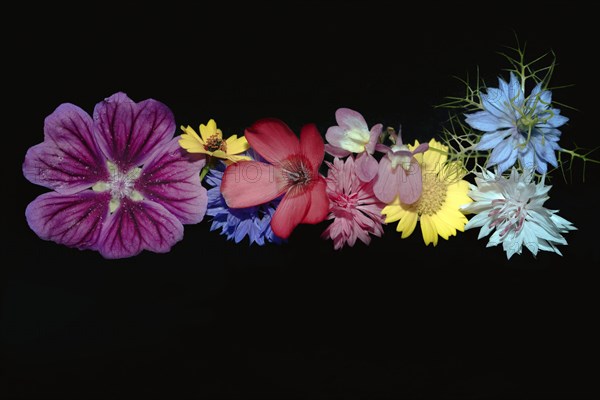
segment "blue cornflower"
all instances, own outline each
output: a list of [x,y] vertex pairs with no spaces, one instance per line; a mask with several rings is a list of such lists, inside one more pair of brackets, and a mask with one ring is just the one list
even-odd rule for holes
[[279,244],[284,241],[275,235],[271,228],[270,223],[276,208],[280,200],[277,199],[265,204],[257,206],[245,208],[229,208],[226,203],[220,191],[224,168],[223,164],[219,164],[216,168],[211,169],[206,176],[205,180],[212,188],[208,190],[208,206],[206,214],[213,217],[211,227],[211,231],[221,229],[221,234],[227,236],[227,240],[233,240],[238,243],[248,236],[250,244],[255,243],[262,247],[267,241]]
[[560,150],[558,143],[561,133],[557,128],[565,124],[569,118],[560,115],[560,109],[551,108],[552,91],[542,89],[542,84],[538,83],[526,99],[523,89],[515,74],[511,73],[509,84],[499,77],[499,88],[487,88],[487,94],[480,94],[484,110],[467,115],[466,122],[473,128],[485,132],[476,146],[477,150],[492,150],[487,167],[497,165],[499,174],[513,166],[518,158],[521,168],[534,169],[540,173],[547,173],[547,163],[557,168],[556,150]]

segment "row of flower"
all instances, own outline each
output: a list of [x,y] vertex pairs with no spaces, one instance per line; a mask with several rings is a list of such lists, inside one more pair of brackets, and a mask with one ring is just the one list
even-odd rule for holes
[[[213,119],[197,131],[187,125],[178,137],[173,114],[166,105],[151,99],[136,103],[120,92],[97,104],[92,116],[73,104],[62,104],[45,120],[44,141],[28,150],[23,167],[24,176],[31,182],[54,190],[38,197],[25,209],[29,226],[40,238],[76,248],[95,250],[108,259],[134,256],[145,250],[164,254],[183,237],[183,224],[197,224],[209,215],[214,229],[237,243],[247,238],[250,244],[284,243],[299,224],[325,224],[322,238],[332,240],[334,249],[355,245],[358,240],[368,245],[373,236],[380,237],[384,232],[383,224],[395,223],[401,238],[409,237],[419,224],[424,243],[436,245],[440,237],[446,240],[467,229],[480,228],[479,238],[489,236],[488,246],[501,245],[509,258],[526,247],[535,255],[540,251],[560,252],[556,245],[566,245],[563,234],[576,228],[553,210],[543,207],[551,187],[544,184],[548,166],[558,167],[560,127],[569,120],[552,106],[551,92],[539,81],[526,97],[524,77],[511,73],[509,80],[499,79],[499,86],[478,93],[480,101],[463,121],[479,138],[469,148],[456,151],[448,140],[404,143],[401,133],[377,123],[370,128],[360,112],[340,107],[334,115],[338,124],[327,129],[324,140],[314,123],[303,126],[298,137],[282,120],[262,118],[246,129],[244,135],[225,137]],[[485,155],[485,162],[468,171],[469,152]],[[474,175],[473,184],[465,179]]]

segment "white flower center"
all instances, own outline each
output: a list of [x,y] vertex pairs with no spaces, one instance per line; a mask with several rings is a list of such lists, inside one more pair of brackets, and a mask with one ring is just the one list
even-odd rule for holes
[[110,175],[107,182],[101,181],[92,186],[92,190],[99,192],[111,191],[111,199],[109,205],[110,212],[113,213],[119,206],[122,199],[127,197],[135,201],[143,200],[143,196],[138,191],[134,190],[135,181],[141,176],[141,168],[137,167],[133,168],[125,173],[119,170],[117,166],[109,161],[107,161],[107,165]]
[[527,216],[527,202],[516,201],[511,199],[497,199],[492,201],[493,208],[488,215],[491,220],[490,228],[496,227],[496,229],[500,230],[500,236],[503,237],[507,234],[512,231],[517,235],[523,227],[524,222]]
[[[412,154],[407,154],[410,150],[407,145],[399,145],[395,144],[391,147],[392,153],[387,152],[388,157],[391,161],[391,165],[394,170],[399,165],[406,171],[410,171],[411,167]],[[397,152],[401,152],[400,154],[396,154]]]

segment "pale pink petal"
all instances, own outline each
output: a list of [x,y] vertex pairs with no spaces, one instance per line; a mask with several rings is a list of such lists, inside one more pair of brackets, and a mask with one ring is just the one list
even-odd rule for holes
[[323,221],[327,216],[329,209],[329,199],[326,192],[326,184],[324,179],[320,176],[319,176],[310,191],[310,207],[301,223],[311,224],[315,224]]
[[370,133],[370,138],[368,144],[366,145],[366,149],[369,154],[373,154],[376,150],[376,146],[379,142],[379,136],[380,138],[382,132],[383,126],[382,124],[376,124],[371,128]]
[[404,204],[411,204],[415,202],[420,198],[422,190],[422,178],[421,169],[416,159],[413,157],[411,161],[411,168],[407,172],[400,166],[396,169],[401,173],[396,177],[400,178],[398,182],[400,199]]
[[328,143],[337,148],[341,148],[341,142],[345,137],[345,132],[341,127],[337,126],[331,126],[333,127],[329,127],[326,133],[325,137]]
[[359,130],[368,131],[368,127],[366,122],[363,116],[359,113],[355,111],[348,108],[339,108],[335,114],[337,123],[342,129],[346,130],[355,129]]
[[300,153],[300,144],[298,139],[291,129],[281,120],[270,118],[258,120],[245,131],[245,136],[251,147],[261,155],[266,160],[274,164],[281,162],[291,155]]
[[167,253],[171,247],[183,238],[183,225],[174,215],[169,212],[160,204],[145,200],[139,201],[133,201],[127,198],[123,198],[115,212],[107,217],[102,233],[102,237],[99,242],[99,251],[106,258],[124,258],[134,256],[145,250],[160,253]]
[[373,189],[375,196],[384,203],[388,204],[394,201],[399,192],[398,184],[400,179],[398,170],[403,168],[399,167],[392,169],[391,162],[387,156],[385,156],[380,160],[377,178],[374,184]]
[[293,231],[304,219],[309,210],[311,201],[311,195],[309,191],[303,192],[295,192],[291,191],[285,195],[277,208],[275,213],[271,222],[271,227],[276,236],[285,239],[289,238],[289,237]]
[[412,151],[412,154],[415,154],[422,153],[428,150],[429,148],[429,144],[427,143],[421,143],[417,148]]
[[380,152],[386,154],[390,151],[390,147],[380,143],[377,143],[375,146],[375,151]]
[[28,205],[25,213],[28,224],[31,228],[40,238],[75,248],[97,250],[103,221],[108,214],[110,197],[110,192],[95,192],[91,190],[86,190],[75,194],[65,195],[54,192],[46,193],[41,195]]
[[377,174],[379,168],[379,164],[375,158],[367,152],[363,152],[356,157],[355,164],[355,169],[357,177],[363,182],[369,182],[373,180]]
[[281,169],[272,165],[255,161],[241,161],[227,166],[223,177],[221,187],[221,192],[228,206],[234,208],[242,208],[254,206],[266,203],[280,196],[286,189]]
[[344,158],[351,154],[351,152],[334,146],[330,144],[325,144],[325,151],[329,154],[335,157],[342,158]]
[[315,124],[307,124],[302,127],[300,138],[300,144],[302,152],[311,164],[313,173],[319,174],[318,173],[319,168],[323,161],[324,155],[324,144],[323,140]]

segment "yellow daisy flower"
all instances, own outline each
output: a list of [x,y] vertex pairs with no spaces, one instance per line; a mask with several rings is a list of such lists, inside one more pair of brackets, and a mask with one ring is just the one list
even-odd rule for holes
[[249,145],[245,137],[238,138],[236,134],[224,140],[223,135],[221,130],[217,128],[216,122],[211,118],[207,125],[201,124],[199,128],[200,132],[200,136],[189,126],[180,128],[185,132],[180,136],[179,145],[191,153],[202,153],[212,157],[223,159],[227,162],[235,162],[243,160],[249,160],[250,157],[238,155],[249,149]]
[[[438,235],[447,240],[451,236],[455,236],[457,230],[463,232],[464,227],[468,220],[460,210],[461,206],[473,201],[467,194],[469,190],[469,183],[461,179],[464,175],[464,170],[459,162],[448,162],[446,154],[449,148],[432,139],[429,143],[429,150],[421,154],[416,154],[415,157],[421,166],[423,187],[420,199],[416,202],[409,205],[401,203],[398,197],[381,211],[386,216],[385,223],[399,221],[396,230],[402,233],[402,239],[412,234],[419,220],[423,238],[426,245],[432,243],[435,247],[438,242]],[[408,146],[411,151],[418,146],[420,142],[416,141],[414,145]]]

